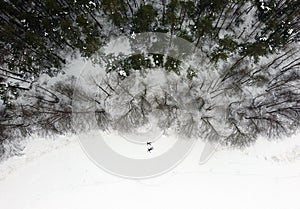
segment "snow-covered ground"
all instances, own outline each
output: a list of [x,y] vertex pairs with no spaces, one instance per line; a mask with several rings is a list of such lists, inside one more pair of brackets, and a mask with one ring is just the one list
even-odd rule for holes
[[[299,134],[283,141],[271,142],[261,139],[252,147],[242,150],[230,150],[223,148],[219,148],[209,161],[202,165],[198,165],[201,150],[205,144],[198,142],[192,152],[178,167],[166,174],[152,179],[142,180],[129,180],[110,175],[93,164],[83,152],[75,136],[61,136],[54,139],[45,139],[34,137],[26,142],[26,148],[23,155],[10,158],[0,163],[0,207],[4,209],[84,209],[92,208],[135,209],[153,208],[188,209],[198,208],[263,209],[300,209],[299,199],[300,185],[300,136]],[[112,138],[116,135],[105,135]]]

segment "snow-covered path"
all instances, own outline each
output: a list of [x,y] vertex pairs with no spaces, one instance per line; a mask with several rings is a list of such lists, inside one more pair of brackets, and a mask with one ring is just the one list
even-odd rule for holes
[[209,208],[252,209],[299,209],[300,177],[300,135],[281,142],[266,142],[260,139],[255,146],[242,151],[236,150],[219,150],[205,165],[198,165],[199,154],[204,145],[199,142],[188,157],[177,167],[172,171],[162,176],[153,179],[143,180],[129,180],[116,177],[106,173],[93,164],[85,155],[75,137],[60,137],[56,140],[34,139],[29,140],[23,156],[10,158],[0,164],[0,207],[4,209],[85,209],[93,208],[118,209],[168,208],[177,209]]

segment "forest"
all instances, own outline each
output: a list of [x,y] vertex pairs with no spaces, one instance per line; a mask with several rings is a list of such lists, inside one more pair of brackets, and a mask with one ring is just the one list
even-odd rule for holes
[[[72,116],[80,112],[74,112],[72,101],[75,92],[95,103],[95,115],[100,129],[114,129],[120,131],[131,131],[152,120],[157,121],[157,126],[163,130],[173,129],[185,136],[219,141],[225,145],[241,147],[251,145],[260,135],[267,136],[271,139],[293,134],[300,126],[300,0],[33,0],[24,1],[16,0],[0,0],[0,156],[6,152],[16,155],[19,151],[13,141],[22,139],[34,133],[45,135],[72,133],[76,132],[72,123]],[[189,63],[189,57],[185,57],[184,61],[175,59],[170,56],[153,53],[148,53],[117,57],[99,55],[108,43],[122,36],[129,37],[147,32],[162,33],[185,40],[193,45],[202,54],[200,59]],[[99,91],[95,98],[87,89],[76,87],[76,78],[65,72],[67,64],[79,58],[104,67],[100,81],[95,84]],[[149,89],[155,78],[154,74],[162,76],[160,89]],[[131,86],[133,79],[141,85]],[[121,60],[116,63],[110,61],[115,59]],[[82,115],[82,121],[89,120]]]

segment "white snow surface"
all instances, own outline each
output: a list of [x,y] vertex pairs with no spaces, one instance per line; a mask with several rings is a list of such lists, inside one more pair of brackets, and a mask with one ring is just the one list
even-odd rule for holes
[[[211,208],[250,209],[299,209],[300,175],[300,134],[281,141],[270,142],[260,138],[256,144],[243,150],[223,148],[219,147],[217,151],[206,164],[199,165],[199,157],[205,143],[199,141],[190,154],[178,167],[166,174],[152,179],[142,180],[130,180],[117,177],[103,171],[91,162],[82,150],[76,136],[60,136],[50,139],[35,137],[26,140],[26,148],[22,156],[12,157],[0,163],[0,204],[2,209],[87,209],[91,208],[134,209],[154,208],[175,209]],[[116,133],[104,133],[106,140],[118,138]],[[164,146],[155,143],[153,147]],[[152,155],[145,151],[145,155]],[[172,136],[168,136],[172,142]]]

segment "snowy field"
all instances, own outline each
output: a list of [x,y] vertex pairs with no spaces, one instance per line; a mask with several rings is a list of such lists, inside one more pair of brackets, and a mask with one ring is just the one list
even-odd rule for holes
[[[23,155],[10,158],[0,164],[0,204],[2,209],[78,209],[88,208],[119,209],[167,208],[174,209],[213,208],[234,209],[299,209],[300,175],[300,136],[299,134],[283,141],[271,142],[261,139],[252,147],[242,150],[231,150],[220,147],[207,163],[199,165],[199,157],[204,144],[199,141],[191,153],[178,167],[166,174],[152,179],[144,180],[128,180],[113,176],[103,171],[91,162],[82,150],[75,136],[63,136],[52,139],[45,139],[34,137],[26,141],[26,148]],[[110,134],[105,136],[112,139],[117,136]]]

